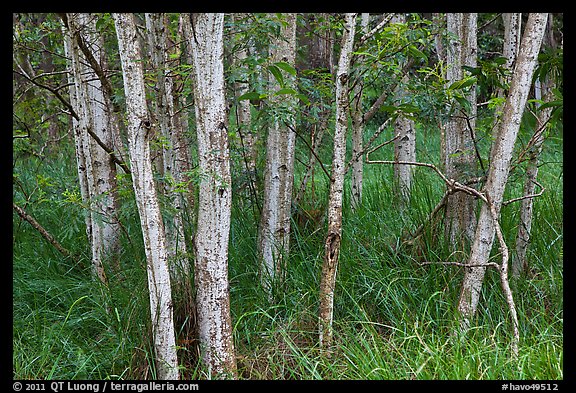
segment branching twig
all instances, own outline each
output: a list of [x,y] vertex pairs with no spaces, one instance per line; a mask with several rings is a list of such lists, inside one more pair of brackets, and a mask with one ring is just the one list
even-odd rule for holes
[[313,148],[310,145],[307,140],[300,135],[293,126],[284,121],[284,124],[292,131],[296,134],[296,136],[303,140],[306,145],[311,152],[314,156],[320,165],[322,169],[330,181],[332,180],[332,176],[329,173],[320,159],[317,155]]
[[516,198],[503,202],[502,205],[505,206],[511,203],[526,199],[538,197],[542,195],[546,189],[546,188],[541,185],[540,183],[535,180],[532,180],[535,184],[541,188],[541,191],[535,194],[531,194]]
[[[478,265],[478,267],[495,266],[499,267],[501,286],[503,291],[510,311],[513,325],[513,330],[512,355],[515,360],[518,355],[519,333],[519,327],[518,318],[512,294],[508,280],[508,267],[509,251],[504,239],[498,219],[498,213],[494,204],[490,199],[488,195],[473,188],[446,177],[435,165],[426,163],[399,161],[370,161],[367,154],[367,163],[400,164],[422,166],[434,169],[446,184],[448,188],[447,193],[458,191],[462,191],[479,198],[487,205],[491,214],[496,234],[500,245],[499,249],[502,255],[502,263],[499,265],[492,262],[488,262]],[[448,262],[445,264],[456,264],[460,265],[460,263]],[[463,266],[472,267],[476,265],[471,265],[462,264]]]
[[[384,130],[388,124],[392,120],[392,116],[384,122],[374,133],[370,139],[365,145],[361,151],[360,151],[354,156],[351,159],[347,164],[345,170],[345,174],[347,172],[354,162],[367,152],[371,145],[374,141]],[[390,140],[387,141],[373,149],[368,152],[369,153],[380,148],[385,145],[390,143],[397,139],[400,136],[397,136]]]

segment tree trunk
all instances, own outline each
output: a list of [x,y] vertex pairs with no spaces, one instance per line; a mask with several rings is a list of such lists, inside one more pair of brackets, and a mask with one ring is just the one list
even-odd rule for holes
[[349,104],[348,89],[348,79],[354,39],[356,13],[346,13],[341,50],[336,79],[336,122],[334,138],[332,168],[328,210],[328,231],[325,241],[325,252],[320,283],[319,328],[319,338],[321,347],[329,349],[332,343],[332,332],[335,285],[341,241],[342,227],[342,210],[346,147],[346,132],[348,124],[348,108]]
[[[394,160],[412,162],[416,161],[416,149],[415,128],[414,121],[401,114],[397,117],[395,124]],[[406,207],[409,203],[411,190],[413,169],[411,165],[394,164],[394,179],[395,189],[400,201],[400,206]],[[408,82],[409,74],[406,73],[399,84],[397,91],[397,100],[401,103],[405,103],[406,99],[406,94],[403,88]],[[402,14],[392,18],[392,23],[405,23],[405,16]]]
[[[553,109],[549,107],[538,112],[535,132],[530,142],[529,158],[526,170],[526,179],[523,192],[524,196],[534,195],[536,189],[540,155],[542,150],[547,128],[547,123]],[[518,278],[523,270],[528,270],[527,250],[530,240],[533,210],[533,198],[522,199],[520,210],[520,221],[516,241],[516,253],[513,258],[512,263],[512,271],[513,277]],[[551,79],[540,81],[539,79],[535,81],[534,94],[536,99],[548,102],[553,99],[553,91],[554,85]],[[556,48],[556,43],[553,36],[553,23],[552,14],[549,14],[546,31],[543,40],[542,46]]]
[[[400,114],[395,122],[395,137],[397,138],[394,142],[394,161],[416,162],[416,134],[414,121]],[[409,165],[394,164],[394,170],[395,188],[399,198],[401,207],[409,204],[411,192],[413,168]],[[404,94],[400,91],[399,98],[401,101]],[[405,75],[403,83],[407,81],[407,77]]]
[[80,126],[77,130],[77,157],[84,162],[83,186],[90,217],[87,222],[92,252],[92,259],[95,275],[106,284],[105,261],[114,261],[119,248],[119,223],[117,218],[116,167],[111,157],[87,132],[92,131],[105,145],[112,145],[113,137],[112,128],[117,125],[111,115],[111,110],[106,104],[101,83],[93,69],[89,67],[78,44],[79,40],[92,49],[91,55],[98,61],[102,56],[99,37],[95,35],[95,18],[88,14],[67,14],[68,26],[71,37],[69,47],[75,86],[72,100],[81,119],[79,121]]
[[[256,133],[252,132],[251,121],[251,105],[249,100],[237,100],[236,113],[237,124],[242,145],[241,149],[243,156],[245,168],[245,173],[248,178],[248,185],[251,192],[255,192],[256,188],[256,161],[257,157],[256,142]],[[250,82],[250,75],[247,71],[246,59],[248,58],[248,47],[249,43],[241,43],[239,49],[233,56],[233,62],[235,67],[239,73],[234,83],[235,94],[237,98],[249,92]],[[232,14],[233,21],[244,20],[248,14],[238,13],[240,14]]]
[[[295,145],[296,135],[293,129],[295,125],[295,119],[294,114],[297,104],[293,96],[288,94],[284,94],[270,97],[270,105],[276,112],[273,117],[268,134],[266,146],[266,168],[264,172],[264,196],[258,238],[258,249],[261,260],[261,281],[265,289],[270,292],[277,279],[282,280],[285,260],[289,251],[292,191],[293,187]],[[296,14],[285,14],[286,24],[282,25],[279,36],[271,44],[272,51],[271,60],[272,64],[282,61],[294,66],[296,49]],[[286,87],[294,87],[294,79],[285,75]],[[281,87],[274,79],[271,83],[271,91],[278,91]]]
[[[520,125],[532,79],[547,20],[547,13],[530,13],[522,40],[508,95],[504,106],[502,119],[498,126],[491,152],[491,163],[484,190],[487,199],[493,204],[495,211],[499,216],[504,191],[508,178],[512,153]],[[466,270],[458,305],[461,321],[461,328],[466,329],[470,326],[470,322],[476,312],[486,267],[471,267]],[[489,205],[483,204],[481,210],[468,264],[480,265],[488,262],[494,239],[495,228]]]
[[[156,116],[163,139],[162,148],[163,176],[164,174],[163,192],[167,199],[168,205],[174,211],[169,218],[164,220],[169,264],[172,275],[178,281],[183,281],[188,274],[190,268],[187,257],[187,247],[185,239],[184,223],[187,209],[186,194],[191,192],[183,184],[190,183],[182,164],[188,165],[190,159],[179,119],[179,114],[176,114],[174,90],[174,79],[170,74],[170,48],[168,48],[167,21],[166,13],[146,13],[145,16],[148,33],[151,62],[156,72],[157,82],[155,90],[156,94]],[[177,190],[184,188],[184,192]]]
[[[363,133],[364,129],[362,101],[363,87],[363,81],[359,80],[355,85],[353,91],[352,122],[353,127],[352,140],[352,157],[359,157],[352,161],[351,188],[351,206],[354,210],[361,204],[362,198],[363,174],[363,156],[357,154],[363,150]],[[368,33],[369,13],[361,13],[361,26],[363,34]]]
[[152,327],[156,360],[157,379],[166,380],[179,379],[178,359],[176,350],[170,275],[168,265],[166,244],[163,224],[153,176],[149,142],[153,131],[147,108],[142,63],[142,54],[137,35],[136,26],[133,14],[113,14],[118,41],[126,101],[128,126],[128,143],[134,190],[140,219],[147,261],[148,281]]
[[[475,89],[473,85],[467,98],[470,103],[470,111],[466,112],[458,106],[453,110],[452,117],[445,127],[445,173],[448,178],[461,182],[476,176],[476,169],[477,163],[475,153],[474,134],[476,111],[476,98]],[[451,42],[447,49],[447,78],[449,85],[464,78],[463,66],[476,67],[477,49],[476,31],[477,27],[477,13],[448,13],[447,18],[447,27],[449,32],[456,35],[457,39]],[[465,193],[461,192],[449,196],[446,205],[447,233],[452,244],[461,244],[461,249],[473,239],[476,222],[475,209],[476,205],[474,197]]]
[[202,359],[211,376],[217,378],[236,377],[236,367],[230,310],[230,304],[228,274],[228,250],[232,201],[231,188],[230,156],[228,144],[223,55],[223,40],[224,14],[191,14],[194,37],[191,42],[194,70],[194,94],[200,175],[198,224],[194,244],[196,257],[195,264],[195,279],[200,346],[203,352]]

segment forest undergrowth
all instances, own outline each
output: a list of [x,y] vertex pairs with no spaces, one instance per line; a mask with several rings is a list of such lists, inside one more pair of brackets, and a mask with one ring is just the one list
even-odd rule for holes
[[[353,213],[345,195],[342,249],[335,297],[334,348],[329,357],[318,346],[318,291],[325,233],[325,221],[293,222],[293,234],[285,281],[274,291],[272,300],[259,285],[256,253],[257,211],[247,196],[235,194],[232,216],[229,267],[232,321],[240,379],[563,379],[563,138],[550,136],[542,153],[539,181],[547,190],[535,200],[534,221],[528,255],[530,270],[519,279],[510,281],[520,324],[519,356],[511,359],[512,323],[496,270],[488,269],[476,320],[466,337],[455,337],[456,307],[463,276],[462,267],[421,262],[465,261],[467,256],[454,254],[452,245],[445,239],[441,217],[430,221],[426,219],[444,192],[444,185],[435,173],[427,168],[417,168],[410,205],[401,209],[395,201],[391,166],[365,165],[363,205]],[[123,233],[119,272],[109,272],[109,288],[92,279],[89,251],[71,146],[38,158],[32,155],[20,159],[14,170],[14,201],[27,209],[74,256],[64,257],[15,213],[13,220],[13,379],[154,379],[145,260],[135,204],[128,179],[120,179]],[[206,371],[198,367],[198,349],[193,341],[194,313],[190,297],[182,291],[174,296],[179,350],[183,379],[206,379]],[[502,207],[501,227],[512,254],[518,223],[518,202]],[[316,171],[315,194],[309,193],[300,208],[313,209],[326,204],[326,181],[321,170]],[[510,177],[505,199],[520,197],[524,179],[520,168]],[[419,162],[432,162],[437,155],[438,138],[426,137]],[[404,243],[410,232],[424,222],[424,230],[418,239]],[[494,246],[493,259],[499,263],[498,249]]]

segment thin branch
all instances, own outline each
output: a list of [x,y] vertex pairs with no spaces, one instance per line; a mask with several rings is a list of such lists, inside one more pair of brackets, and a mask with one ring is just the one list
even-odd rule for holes
[[544,187],[538,182],[536,180],[531,181],[539,187],[540,187],[541,191],[535,194],[531,194],[516,198],[503,202],[502,205],[505,206],[514,202],[520,201],[521,200],[533,198],[538,197],[542,195],[546,189],[545,187]]
[[45,229],[31,216],[13,202],[13,209],[17,212],[19,216],[30,224],[51,244],[62,254],[67,257],[72,255],[70,251],[65,248]]
[[[367,156],[366,163],[399,164],[403,164],[428,167],[436,171],[448,187],[447,193],[462,191],[480,198],[488,207],[491,214],[495,230],[500,246],[499,248],[502,255],[502,262],[499,266],[501,284],[511,315],[513,326],[512,356],[515,360],[518,355],[519,333],[519,327],[518,318],[512,294],[508,280],[508,267],[509,251],[504,239],[498,219],[498,213],[495,206],[486,194],[467,186],[452,179],[448,179],[435,165],[426,163],[399,161],[370,161]],[[477,267],[494,266],[498,265],[492,262],[485,262]],[[476,265],[470,264],[471,265],[462,264],[463,266],[472,267]],[[453,262],[448,262],[445,264],[458,264]]]
[[[364,145],[363,149],[354,156],[351,159],[347,164],[345,170],[345,174],[347,172],[354,162],[367,152],[371,145],[374,141],[384,130],[388,124],[392,120],[392,116],[384,122],[374,133],[368,142]],[[398,135],[391,140],[387,141],[375,148],[368,152],[369,153],[380,148],[381,147],[392,142],[400,137]]]
[[361,37],[358,42],[357,47],[361,47],[364,43],[385,27],[396,14],[394,13],[390,13],[376,26],[370,31]]
[[307,140],[300,135],[293,126],[284,121],[285,126],[286,126],[296,134],[296,136],[303,140],[306,145],[311,152],[314,156],[320,165],[322,169],[330,181],[332,181],[332,177],[329,173],[320,159],[317,155],[313,148],[310,145]]
[[109,154],[113,161],[117,164],[123,169],[126,174],[131,174],[131,171],[125,163],[115,155],[114,150],[107,146],[90,127],[86,127],[87,132],[97,143],[105,152]]

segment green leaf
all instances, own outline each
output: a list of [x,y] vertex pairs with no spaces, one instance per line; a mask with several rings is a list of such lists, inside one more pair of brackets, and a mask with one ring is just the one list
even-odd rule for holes
[[311,104],[310,103],[309,99],[303,94],[299,94],[301,93],[297,94],[296,95],[297,99],[298,98],[307,105]]
[[274,63],[277,67],[294,76],[296,76],[297,72],[295,68],[293,66],[286,62],[281,61],[281,62]]
[[273,65],[269,65],[271,66],[268,66],[268,69],[272,74],[282,89],[284,86],[284,80],[282,74],[277,66]]
[[422,59],[427,60],[427,56],[421,51],[414,46],[413,47],[412,45],[408,47],[408,50],[411,55],[417,58],[421,58]]
[[258,99],[262,98],[260,93],[256,92],[248,92],[238,97],[238,100],[251,100]]
[[453,90],[462,89],[472,85],[477,82],[477,78],[472,76],[471,77],[467,77],[461,80],[455,82],[451,84],[448,88],[448,90]]
[[553,100],[555,101],[550,101],[543,104],[539,107],[540,110],[551,107],[558,107],[563,106],[563,100]]

